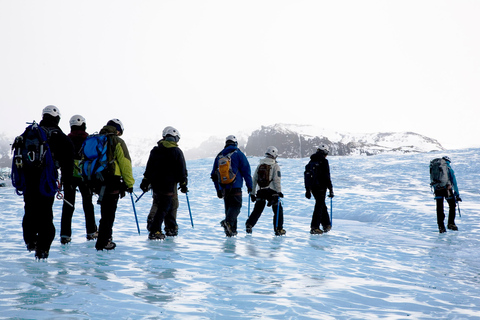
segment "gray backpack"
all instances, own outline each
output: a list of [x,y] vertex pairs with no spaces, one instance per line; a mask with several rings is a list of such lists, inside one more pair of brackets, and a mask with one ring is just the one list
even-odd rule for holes
[[435,190],[439,190],[444,189],[451,184],[448,173],[448,168],[446,160],[442,158],[437,158],[430,161],[430,176],[431,184],[430,182],[431,187]]

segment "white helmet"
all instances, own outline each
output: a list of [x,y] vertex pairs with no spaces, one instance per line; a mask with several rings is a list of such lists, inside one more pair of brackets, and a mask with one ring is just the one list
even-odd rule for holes
[[278,157],[278,150],[277,148],[273,146],[269,146],[266,151],[265,154],[266,156],[270,156],[275,159]]
[[124,129],[123,123],[120,120],[115,118],[108,121],[107,125],[115,127],[120,133],[122,136]]
[[84,117],[80,115],[75,115],[71,117],[70,122],[69,122],[71,127],[74,126],[80,126],[86,122]]
[[226,137],[226,142],[230,141],[233,142],[238,143],[237,139],[234,135],[230,135]]
[[60,110],[56,107],[52,105],[49,105],[45,107],[42,112],[42,116],[46,114],[48,114],[54,117],[61,117]]
[[450,157],[446,156],[444,156],[443,159],[449,162],[451,162],[451,161]]
[[328,155],[329,151],[329,149],[327,145],[321,144],[323,145],[321,145],[317,147],[317,151],[320,151],[324,153],[322,154]]
[[168,135],[174,137],[178,137],[179,140],[180,138],[180,134],[178,130],[173,127],[169,126],[165,127],[162,133],[162,135],[164,138]]

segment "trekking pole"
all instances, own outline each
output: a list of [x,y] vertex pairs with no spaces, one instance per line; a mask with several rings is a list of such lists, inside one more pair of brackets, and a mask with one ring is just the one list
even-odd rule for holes
[[136,212],[135,203],[133,197],[133,191],[131,194],[130,192],[132,204],[135,218],[137,227],[138,234],[140,235],[140,230],[138,222],[137,214]]
[[461,217],[461,212],[460,208],[459,203],[460,202],[456,201],[457,207],[458,207],[459,217]]
[[278,195],[277,206],[277,212],[276,221],[275,230],[278,230],[279,214],[280,209],[281,201],[280,197]]
[[332,206],[333,202],[333,197],[330,197],[330,223],[333,228],[333,204]]
[[250,214],[250,193],[248,196],[248,212],[247,213],[249,218]]
[[185,193],[186,195],[187,204],[190,216],[190,217],[192,228],[194,228],[193,218],[192,215],[190,206],[189,201],[188,192]]
[[135,193],[135,195],[137,198],[135,201],[135,203],[139,201],[146,192],[145,191],[139,196],[138,197]]

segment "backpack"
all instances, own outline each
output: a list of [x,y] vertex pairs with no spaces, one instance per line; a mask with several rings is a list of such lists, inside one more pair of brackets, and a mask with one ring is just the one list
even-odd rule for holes
[[40,172],[40,181],[39,190],[41,194],[47,197],[53,197],[58,190],[58,183],[57,185],[58,173],[57,168],[48,141],[53,131],[42,127],[34,121],[27,127],[25,131],[21,136],[17,136],[12,146],[12,150],[14,154],[12,162],[12,184],[15,188],[18,195],[22,195],[26,189],[25,178],[25,172]]
[[431,186],[434,190],[438,190],[443,189],[447,187],[447,185],[451,185],[448,173],[448,168],[446,160],[442,158],[437,158],[430,161],[430,176]]
[[81,175],[84,181],[94,192],[98,193],[98,187],[112,174],[109,166],[113,161],[113,157],[109,156],[109,145],[112,145],[110,134],[92,134],[87,137],[83,144],[81,149],[82,159],[80,163]]
[[310,188],[315,187],[319,185],[319,179],[318,179],[320,172],[320,162],[314,161],[310,161],[305,167],[304,178],[305,182],[305,186],[306,188]]
[[272,180],[270,178],[271,165],[264,163],[263,163],[258,166],[257,173],[257,181],[258,185],[262,188],[268,187],[270,184]]
[[217,171],[218,175],[219,183],[224,185],[233,183],[235,181],[236,175],[238,173],[234,173],[232,168],[231,165],[231,157],[234,152],[236,152],[236,150],[226,155],[224,155],[220,153],[218,156],[218,167]]

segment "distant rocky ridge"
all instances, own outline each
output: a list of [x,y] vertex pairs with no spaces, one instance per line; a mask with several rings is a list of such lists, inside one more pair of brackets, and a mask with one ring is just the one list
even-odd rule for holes
[[[246,144],[240,141],[239,146],[248,156],[263,156],[267,147],[272,145],[278,148],[280,157],[289,158],[300,158],[310,156],[320,144],[328,145],[331,155],[345,156],[350,155],[375,155],[383,153],[400,153],[425,152],[445,150],[437,140],[412,132],[396,132],[361,134],[344,134],[326,130],[313,126],[282,124],[276,124],[269,126],[263,126],[259,129],[252,132],[246,139]],[[186,158],[214,157],[223,147],[224,140],[219,139],[212,139],[203,143],[199,148],[192,149],[185,151]]]

